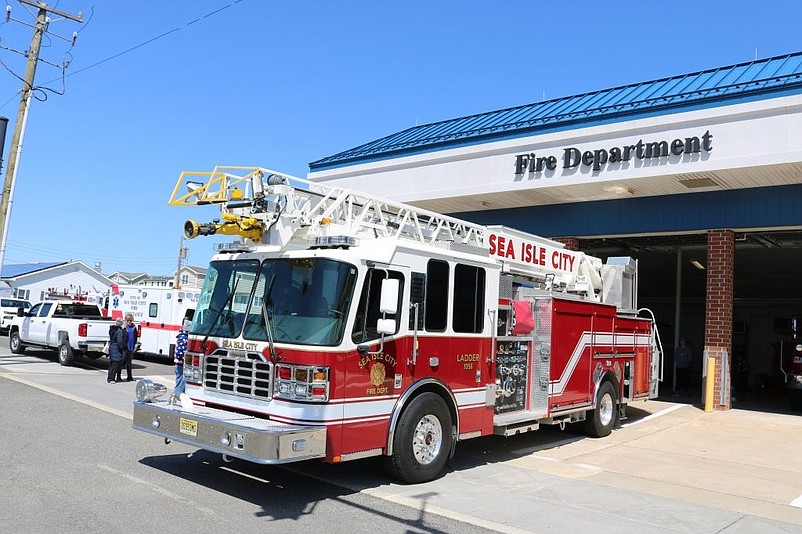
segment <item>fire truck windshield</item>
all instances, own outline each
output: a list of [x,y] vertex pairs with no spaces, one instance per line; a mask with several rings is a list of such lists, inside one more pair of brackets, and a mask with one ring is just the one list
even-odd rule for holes
[[357,276],[356,266],[325,258],[274,258],[260,262],[256,259],[215,261],[210,264],[195,315],[192,331],[203,335],[234,338],[242,336],[245,340],[264,341],[269,340],[263,309],[264,305],[274,342],[310,345],[337,345],[341,342]]

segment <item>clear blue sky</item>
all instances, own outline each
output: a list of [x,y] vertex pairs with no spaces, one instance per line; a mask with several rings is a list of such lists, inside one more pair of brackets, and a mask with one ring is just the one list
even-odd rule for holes
[[[801,50],[799,35],[802,1],[638,2],[443,1],[365,2],[234,0],[52,0],[47,3],[69,13],[83,12],[84,24],[54,20],[49,30],[64,37],[80,31],[67,72],[65,94],[39,90],[31,105],[14,195],[5,256],[5,264],[80,260],[91,266],[101,261],[102,272],[137,271],[169,275],[175,270],[184,219],[207,222],[220,214],[212,208],[169,207],[166,203],[182,170],[210,171],[216,165],[262,166],[305,177],[308,163],[414,125],[737,63]],[[0,25],[0,115],[10,118],[4,154],[4,177],[26,61],[15,51],[29,48],[32,28],[12,21]],[[204,266],[212,255],[212,238],[189,241],[188,264]],[[60,70],[40,62],[35,85],[62,92]],[[53,36],[46,39],[41,58],[60,65],[70,44]],[[34,19],[18,1],[8,0],[14,18],[31,24]]]

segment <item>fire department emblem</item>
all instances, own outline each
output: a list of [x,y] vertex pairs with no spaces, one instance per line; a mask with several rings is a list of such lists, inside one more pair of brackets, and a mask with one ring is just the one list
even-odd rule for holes
[[381,386],[383,384],[386,374],[385,364],[379,362],[375,362],[371,367],[370,372],[370,380],[373,385],[377,387]]

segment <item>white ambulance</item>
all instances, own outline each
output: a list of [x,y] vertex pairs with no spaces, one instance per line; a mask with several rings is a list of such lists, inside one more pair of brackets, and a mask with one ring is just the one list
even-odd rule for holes
[[183,289],[155,286],[114,284],[111,288],[107,314],[114,318],[123,317],[130,313],[133,317],[139,332],[140,351],[153,354],[173,356],[176,336],[185,318],[192,318],[198,301],[200,290],[194,289]]

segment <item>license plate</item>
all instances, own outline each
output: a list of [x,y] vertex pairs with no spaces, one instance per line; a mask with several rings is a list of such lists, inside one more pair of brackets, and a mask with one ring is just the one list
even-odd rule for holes
[[197,429],[198,425],[197,421],[192,420],[184,418],[180,418],[180,425],[179,429],[181,433],[197,437]]

